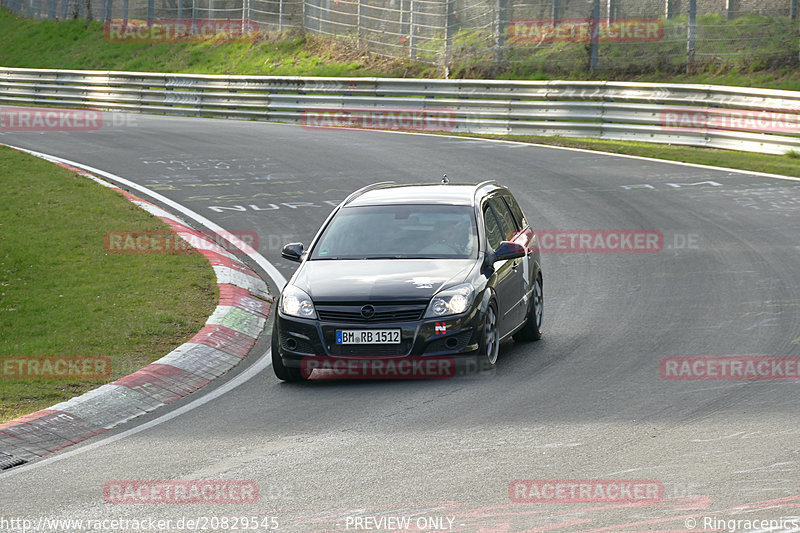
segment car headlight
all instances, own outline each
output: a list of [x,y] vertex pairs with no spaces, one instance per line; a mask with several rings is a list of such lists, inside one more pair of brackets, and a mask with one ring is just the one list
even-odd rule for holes
[[316,316],[315,308],[311,299],[304,291],[292,285],[288,285],[284,290],[281,296],[280,310],[284,314],[297,317],[314,319]]
[[434,318],[449,315],[461,314],[467,311],[472,303],[474,294],[474,290],[471,284],[463,284],[442,291],[434,296],[429,304],[424,318]]

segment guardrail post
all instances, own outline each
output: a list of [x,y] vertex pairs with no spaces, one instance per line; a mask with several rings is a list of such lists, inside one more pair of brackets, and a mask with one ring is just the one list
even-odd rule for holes
[[279,4],[278,8],[279,10],[278,17],[278,21],[279,31],[283,31],[284,27],[284,12],[285,4],[284,0],[279,0]]
[[507,0],[497,0],[496,15],[495,28],[496,34],[495,53],[494,62],[497,67],[502,63],[504,55],[505,37],[507,14]]
[[798,8],[798,0],[791,0],[790,3],[790,17],[793,21],[797,18]]
[[152,26],[154,17],[154,0],[148,0],[147,11],[147,23],[148,27]]
[[558,23],[560,12],[559,0],[552,0],[552,23],[555,27]]
[[590,73],[596,70],[598,61],[599,31],[600,0],[593,0],[593,11],[590,32],[590,48],[589,69]]
[[695,52],[696,30],[696,0],[689,0],[689,13],[687,29],[687,60],[686,73],[689,74],[691,70],[691,66],[694,61]]
[[729,20],[733,19],[735,14],[734,4],[734,0],[726,0],[726,6],[725,4],[726,14],[726,19]]
[[177,19],[182,21],[183,17],[183,0],[177,0]]
[[674,16],[674,6],[672,0],[665,0],[665,18],[670,19]]

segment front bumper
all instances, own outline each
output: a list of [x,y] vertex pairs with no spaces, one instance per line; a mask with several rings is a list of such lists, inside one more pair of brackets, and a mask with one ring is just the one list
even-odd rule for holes
[[[421,364],[429,369],[433,368],[433,361],[466,360],[478,353],[482,318],[477,307],[464,314],[434,319],[424,319],[412,321],[365,321],[353,322],[295,318],[278,312],[275,324],[281,359],[286,367],[303,369],[345,365],[349,368],[366,368],[357,361],[369,361],[372,369],[382,361],[384,369],[392,364],[408,369],[412,368],[412,373],[420,372]],[[399,329],[401,333],[401,344],[336,344],[336,330],[359,330],[363,329]]]

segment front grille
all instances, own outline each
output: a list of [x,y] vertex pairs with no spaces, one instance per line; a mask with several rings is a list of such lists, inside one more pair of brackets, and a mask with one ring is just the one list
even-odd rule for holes
[[351,305],[314,305],[321,320],[329,321],[367,323],[376,322],[407,322],[420,320],[427,307],[427,303],[418,304],[383,304],[373,305],[375,311],[373,316],[365,319],[360,312],[365,304]]

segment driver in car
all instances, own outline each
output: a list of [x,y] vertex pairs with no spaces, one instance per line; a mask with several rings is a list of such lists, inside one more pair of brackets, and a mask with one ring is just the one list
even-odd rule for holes
[[443,255],[450,256],[454,255],[459,256],[471,256],[473,249],[473,239],[471,227],[468,221],[460,220],[458,221],[448,220],[438,221],[435,225],[432,240],[418,252],[422,254]]

